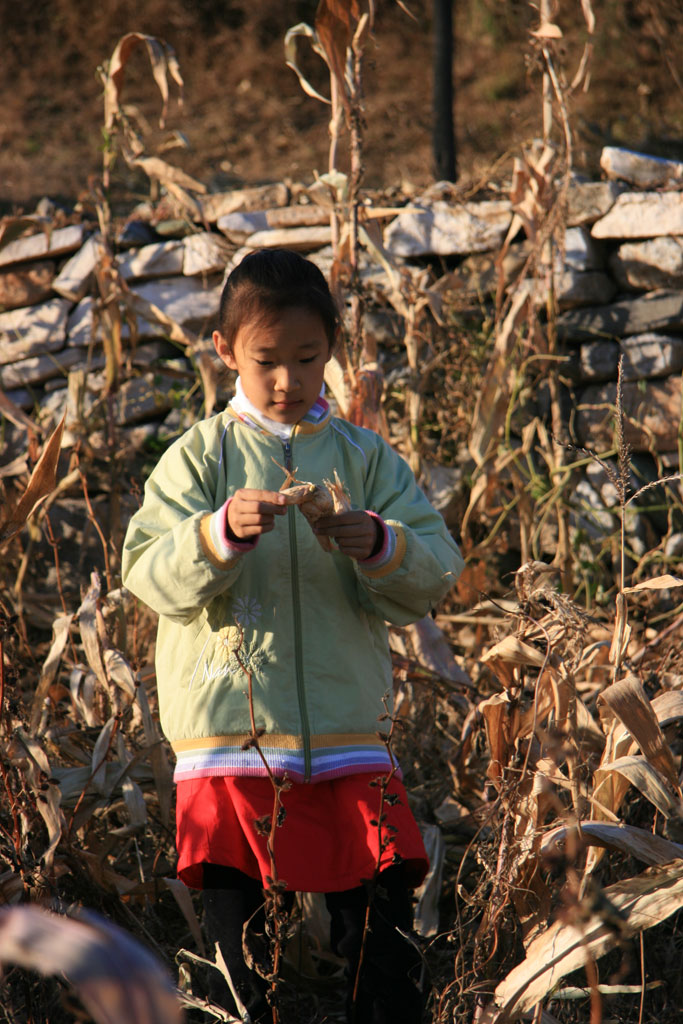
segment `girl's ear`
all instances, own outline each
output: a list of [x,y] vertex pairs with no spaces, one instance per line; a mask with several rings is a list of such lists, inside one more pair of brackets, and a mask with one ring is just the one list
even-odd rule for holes
[[217,329],[212,333],[212,338],[216,352],[220,359],[229,369],[236,370],[237,366],[232,350],[230,349],[222,335]]

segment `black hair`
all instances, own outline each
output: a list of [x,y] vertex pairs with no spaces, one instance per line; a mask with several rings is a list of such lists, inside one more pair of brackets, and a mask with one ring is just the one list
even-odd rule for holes
[[324,276],[317,266],[294,251],[283,249],[259,249],[248,254],[229,275],[222,292],[219,309],[219,330],[229,350],[232,351],[237,332],[243,323],[257,321],[271,322],[285,309],[298,308],[317,313],[322,320],[330,348],[334,345],[339,319],[337,307]]

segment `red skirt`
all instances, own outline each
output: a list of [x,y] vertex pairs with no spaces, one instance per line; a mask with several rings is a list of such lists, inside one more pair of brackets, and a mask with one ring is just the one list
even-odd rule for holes
[[[311,784],[294,784],[280,796],[285,816],[275,833],[274,858],[278,877],[292,891],[329,892],[353,889],[372,877],[379,861],[380,870],[395,862],[396,854],[405,862],[407,883],[413,888],[421,884],[430,866],[419,829],[410,809],[403,784],[395,777],[389,784],[383,809],[384,819],[380,831],[378,820],[381,793],[376,772],[357,774]],[[266,885],[272,870],[265,839],[255,828],[256,819],[271,818],[273,807],[273,789],[268,778],[218,776],[178,782],[176,814],[179,879],[192,888],[202,889],[202,864],[212,863],[236,868]]]

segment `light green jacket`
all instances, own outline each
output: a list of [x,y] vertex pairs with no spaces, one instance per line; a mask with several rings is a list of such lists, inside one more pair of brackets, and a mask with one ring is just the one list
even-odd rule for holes
[[[377,732],[386,699],[391,710],[392,672],[386,622],[403,625],[423,617],[446,594],[463,566],[461,557],[442,520],[419,489],[408,465],[377,434],[328,415],[317,424],[302,422],[294,428],[291,444],[243,422],[230,409],[194,426],[166,451],[147,481],[143,505],[131,520],[123,548],[123,584],[159,614],[156,667],[162,727],[177,754],[176,780],[211,775],[265,775],[258,751],[246,744],[252,730],[251,712],[257,729],[264,730],[259,745],[273,772],[302,782],[386,768],[391,759]],[[321,483],[337,471],[356,507],[375,512],[385,523],[385,546],[378,556],[360,564],[341,553],[324,551],[300,511],[292,506],[255,545],[231,546],[225,535],[225,504],[239,487],[278,490],[284,482],[284,463],[294,468],[297,479]]]

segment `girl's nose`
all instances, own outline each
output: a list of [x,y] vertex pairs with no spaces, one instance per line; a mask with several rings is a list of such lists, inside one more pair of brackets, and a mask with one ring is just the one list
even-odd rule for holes
[[295,367],[284,365],[278,366],[275,385],[276,390],[288,392],[294,390],[298,385],[298,380]]

